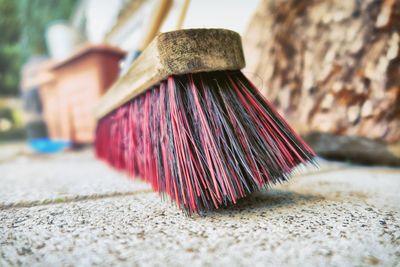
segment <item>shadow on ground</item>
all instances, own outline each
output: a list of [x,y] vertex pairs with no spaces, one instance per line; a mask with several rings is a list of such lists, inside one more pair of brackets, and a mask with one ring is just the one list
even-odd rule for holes
[[235,206],[230,205],[219,210],[215,210],[202,215],[227,215],[238,214],[242,212],[246,212],[258,210],[262,210],[275,208],[282,207],[288,207],[297,205],[300,203],[318,202],[324,199],[324,197],[319,195],[303,194],[298,193],[291,191],[283,190],[272,189],[268,190],[263,190],[259,192],[254,193],[247,197],[239,200]]

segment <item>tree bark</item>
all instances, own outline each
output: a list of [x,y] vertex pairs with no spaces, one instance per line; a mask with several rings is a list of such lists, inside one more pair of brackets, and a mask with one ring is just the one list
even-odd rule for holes
[[295,129],[306,136],[316,133],[329,133],[329,136],[347,136],[353,140],[358,137],[384,144],[395,158],[400,158],[400,102],[400,0],[326,0],[322,1],[312,0],[263,0],[251,21],[244,38],[244,44],[247,66],[244,71],[259,87],[264,95],[276,105],[278,109]]

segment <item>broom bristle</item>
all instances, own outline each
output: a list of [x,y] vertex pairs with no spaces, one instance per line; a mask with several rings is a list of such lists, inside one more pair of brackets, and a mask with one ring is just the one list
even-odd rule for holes
[[172,76],[120,107],[99,121],[96,136],[96,152],[98,157],[108,162],[117,169],[126,170],[129,175],[138,176],[150,183],[155,191],[168,194],[178,205],[189,213],[201,212],[228,205],[265,186],[287,180],[295,167],[300,164],[312,162],[315,154],[289,126],[243,74],[239,71],[218,71]]

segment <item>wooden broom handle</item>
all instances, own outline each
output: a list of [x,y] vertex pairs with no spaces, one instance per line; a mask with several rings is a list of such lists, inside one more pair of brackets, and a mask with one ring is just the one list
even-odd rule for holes
[[172,5],[173,0],[159,0],[159,2],[157,8],[154,13],[154,16],[150,23],[146,33],[142,40],[142,42],[138,47],[139,52],[143,51],[154,38],[158,33],[160,28],[170,9]]
[[179,75],[187,73],[191,73],[222,70],[238,70],[243,68],[245,64],[240,35],[232,31],[224,29],[191,29],[187,30],[179,30],[159,34],[142,53],[130,66],[128,72],[119,78],[105,94],[101,99],[95,111],[96,118],[100,119],[128,101],[144,92],[161,81],[172,75]]
[[179,30],[182,29],[183,25],[187,12],[189,6],[190,0],[183,0],[184,2],[181,8],[177,23],[176,22],[175,29],[175,30]]

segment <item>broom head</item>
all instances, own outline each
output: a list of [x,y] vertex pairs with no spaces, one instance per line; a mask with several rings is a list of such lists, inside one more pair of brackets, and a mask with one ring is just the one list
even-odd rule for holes
[[231,204],[257,190],[288,179],[296,166],[314,162],[315,154],[291,128],[268,101],[261,96],[257,89],[239,70],[245,66],[240,37],[236,32],[220,29],[193,29],[164,33],[158,36],[133,64],[128,72],[116,82],[103,98],[97,110],[98,123],[95,146],[97,156],[118,169],[126,172],[133,177],[140,177],[151,184],[154,190],[170,197],[177,205],[190,214],[214,209]]

